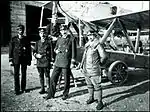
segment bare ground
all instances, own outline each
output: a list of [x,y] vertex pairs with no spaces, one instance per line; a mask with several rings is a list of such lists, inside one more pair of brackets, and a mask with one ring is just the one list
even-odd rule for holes
[[[62,81],[61,88],[61,89],[56,92],[55,96],[56,98],[45,101],[42,97],[46,95],[41,95],[38,93],[40,89],[40,86],[38,73],[35,64],[34,66],[35,60],[32,61],[32,65],[28,67],[27,76],[27,87],[26,87],[29,91],[28,93],[24,93],[18,96],[14,96],[14,81],[13,74],[10,73],[10,67],[8,64],[8,54],[1,54],[1,111],[96,111],[96,107],[97,103],[95,102],[91,104],[88,105],[85,103],[88,98],[88,93],[84,78],[84,77],[79,71],[73,70],[72,71],[78,85],[77,89],[73,86],[73,82],[71,82],[71,87],[70,91],[69,98],[65,101],[61,99],[62,94],[63,90],[63,83]],[[103,84],[103,101],[105,105],[105,107],[101,110],[104,111],[149,111],[149,70],[139,69],[131,69],[130,68],[128,81],[122,86],[115,86],[113,85],[109,82],[103,81],[102,86]]]

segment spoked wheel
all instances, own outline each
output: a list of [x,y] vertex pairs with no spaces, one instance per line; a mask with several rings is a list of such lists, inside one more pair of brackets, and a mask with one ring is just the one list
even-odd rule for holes
[[127,80],[128,76],[127,70],[128,68],[126,64],[124,62],[120,61],[117,61],[113,62],[110,66],[108,70],[108,78],[111,82],[112,83],[116,85],[121,85]]

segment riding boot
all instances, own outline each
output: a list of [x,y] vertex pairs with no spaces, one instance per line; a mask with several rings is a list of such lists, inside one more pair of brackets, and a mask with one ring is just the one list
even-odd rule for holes
[[96,108],[97,110],[101,110],[104,106],[102,100],[102,89],[99,90],[94,92],[97,94],[95,94],[98,100],[98,104]]
[[46,77],[47,90],[47,93],[50,87],[50,77]]
[[41,77],[40,78],[41,89],[39,93],[42,94],[46,93],[45,92],[44,83],[44,79],[45,78]]
[[89,95],[89,99],[85,102],[88,104],[90,104],[94,102],[94,88],[88,88]]

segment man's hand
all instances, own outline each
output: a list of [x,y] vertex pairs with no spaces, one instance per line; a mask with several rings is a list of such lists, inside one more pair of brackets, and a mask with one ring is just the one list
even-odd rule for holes
[[75,68],[75,66],[76,65],[72,64],[70,66],[71,70],[73,68]]
[[35,57],[39,59],[43,56],[40,54],[36,54]]
[[76,68],[76,70],[77,70],[81,69],[80,64],[80,62]]
[[10,63],[9,61],[9,65],[12,66],[13,66],[12,60]]
[[51,60],[53,64],[55,60],[54,59],[53,57]]
[[56,55],[57,54],[61,52],[61,51],[57,49],[58,50],[55,50]]

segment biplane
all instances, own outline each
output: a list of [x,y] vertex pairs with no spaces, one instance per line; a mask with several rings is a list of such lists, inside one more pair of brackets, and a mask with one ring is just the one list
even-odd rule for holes
[[[147,11],[142,11],[130,13],[119,15],[115,15],[110,17],[89,21],[90,23],[86,23],[89,27],[91,23],[95,25],[97,26],[97,25],[102,27],[106,29],[105,33],[103,35],[100,39],[100,43],[103,44],[107,44],[106,50],[109,56],[109,58],[108,62],[105,67],[106,67],[108,79],[114,84],[119,85],[123,84],[127,79],[128,77],[128,67],[143,68],[150,68],[149,65],[149,48],[145,49],[144,50],[143,52],[139,52],[141,45],[140,46],[141,38],[141,32],[145,31],[149,32],[149,14],[149,10],[145,10]],[[114,35],[112,33],[113,31],[117,31],[117,29],[119,29],[122,35],[119,38],[118,44],[114,42]],[[133,38],[131,35],[130,37],[129,33],[133,34],[129,31],[136,31],[136,36]],[[148,33],[147,37],[143,37],[148,41],[147,43],[142,42],[145,44],[148,44],[149,46],[149,33]],[[119,49],[119,45],[121,42],[121,49]],[[114,48],[112,45],[114,43]],[[94,25],[91,25],[91,26],[92,27]],[[134,41],[134,45],[133,43]]]
[[[140,41],[141,37],[140,33],[145,31],[149,33],[146,35],[147,43],[148,44],[150,43],[149,30],[150,29],[149,24],[149,12],[150,10],[142,10],[142,11],[126,13],[124,14],[118,14],[107,17],[94,19],[92,20],[87,21],[83,20],[80,20],[80,23],[87,28],[87,27],[96,31],[98,36],[99,36],[100,43],[104,45],[109,57],[107,62],[105,66],[101,68],[107,72],[107,76],[110,81],[114,84],[116,85],[120,85],[124,83],[128,78],[128,68],[131,67],[140,68],[144,68],[149,69],[149,56],[150,58],[149,51],[149,45],[141,52],[139,52],[140,46],[141,48]],[[81,30],[85,30],[78,27],[78,25],[77,18],[71,17],[61,8],[60,4],[55,4],[55,5],[59,10],[61,12],[66,13],[64,14],[73,20],[70,22],[73,28],[74,28],[78,35],[77,36],[78,40],[82,40],[79,38]],[[84,46],[78,46],[77,57],[78,62],[82,61],[81,60],[84,49]],[[135,31],[133,32],[137,34],[133,37],[129,34],[134,34],[130,31]],[[49,4],[45,4],[44,7],[47,8]],[[72,31],[70,29],[70,34],[74,35],[73,34]],[[113,32],[118,32],[117,31],[121,33],[115,33]],[[133,43],[132,41],[134,41],[134,45]],[[102,34],[99,33],[102,32]],[[85,37],[86,39],[86,34]]]

